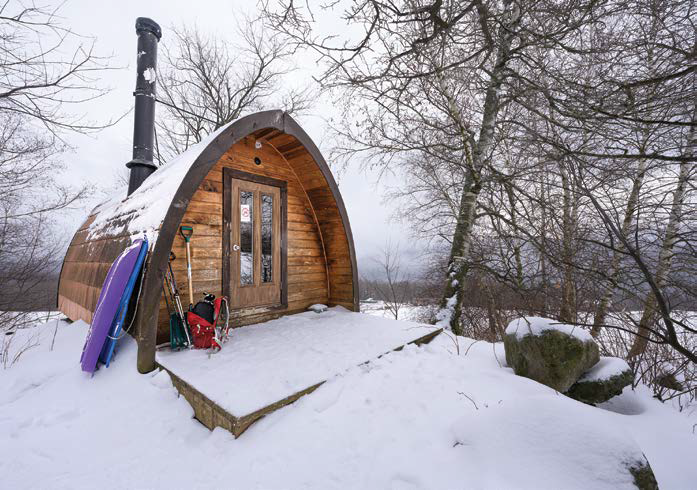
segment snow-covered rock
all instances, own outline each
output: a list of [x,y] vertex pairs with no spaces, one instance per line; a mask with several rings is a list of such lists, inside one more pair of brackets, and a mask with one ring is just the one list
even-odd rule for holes
[[[613,487],[620,488],[641,488],[636,484],[635,471],[651,472],[648,462],[632,438],[621,428],[599,424],[593,408],[580,404],[570,407],[568,398],[558,396],[546,398],[545,404],[534,398],[523,398],[514,404],[504,402],[480,407],[476,418],[468,414],[454,425],[455,444],[463,457],[480,463],[472,486],[463,488],[552,489]],[[533,469],[545,464],[550,466],[548,471],[539,472]],[[572,482],[566,478],[572,474],[581,479]]]
[[582,376],[579,380],[581,382],[605,381],[607,380],[631,370],[626,361],[620,358],[614,357],[601,357],[598,363],[596,364]]
[[535,317],[524,317],[511,321],[505,332],[504,339],[505,352],[507,364],[514,369],[516,374],[530,378],[564,393],[580,378],[582,374],[597,363],[599,359],[599,349],[589,333],[576,326],[561,324],[550,319]]
[[307,308],[308,311],[312,311],[316,313],[322,313],[328,310],[328,309],[327,305],[321,304],[314,304]]
[[552,319],[540,317],[527,316],[518,318],[510,322],[505,331],[505,335],[514,335],[520,340],[528,335],[537,336],[549,331],[557,331],[573,337],[583,342],[593,340],[589,332],[577,326],[564,324]]
[[625,387],[631,384],[633,380],[633,374],[628,364],[623,359],[612,357],[601,357],[599,362],[583,375],[566,393],[570,397],[588,404],[595,404],[604,402],[615,396],[620,395]]
[[685,390],[685,385],[672,373],[663,373],[657,377],[655,381],[657,385],[658,385],[669,390],[679,391],[681,392]]
[[654,473],[648,461],[644,459],[639,461],[634,464],[629,466],[629,470],[633,477],[634,483],[638,490],[660,490]]

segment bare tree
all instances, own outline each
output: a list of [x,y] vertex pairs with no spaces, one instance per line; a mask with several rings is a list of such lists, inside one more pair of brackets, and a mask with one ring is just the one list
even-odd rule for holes
[[[601,345],[614,345],[604,352],[628,358],[635,371],[655,386],[668,375],[694,377],[696,326],[684,310],[697,308],[697,188],[695,184],[696,37],[693,2],[666,0],[545,2],[493,2],[342,0],[314,9],[308,2],[264,1],[265,19],[295,45],[317,53],[326,68],[318,80],[323,87],[336,93],[347,109],[344,120],[333,125],[338,141],[336,157],[363,156],[370,166],[402,176],[401,186],[391,190],[390,197],[400,200],[402,217],[410,221],[418,234],[430,237],[448,265],[439,318],[455,332],[493,340],[510,314],[539,314],[592,329]],[[328,11],[338,11],[355,28],[345,37],[321,34],[322,16]]]
[[[548,70],[539,80],[551,81],[560,97],[547,90],[551,117],[546,120],[565,134],[564,140],[552,141],[538,132],[535,136],[538,141],[568,155],[576,186],[586,198],[588,215],[608,233],[605,239],[596,231],[576,240],[611,251],[609,263],[601,262],[599,269],[577,262],[574,267],[600,280],[604,291],[597,305],[593,328],[596,334],[604,323],[612,296],[619,290],[642,305],[634,342],[627,355],[630,359],[639,356],[650,342],[669,345],[688,359],[695,361],[694,347],[680,335],[680,330],[695,333],[694,327],[678,320],[669,298],[676,295],[678,285],[670,274],[688,273],[694,260],[695,221],[691,218],[694,205],[695,146],[697,87],[694,66],[695,47],[694,8],[682,2],[641,1],[622,8],[622,17],[614,17],[615,27],[594,50],[590,50],[575,69]],[[683,271],[670,270],[677,257]],[[623,172],[627,164],[634,165],[635,172]],[[580,75],[581,70],[591,73],[591,77]],[[623,261],[626,271],[619,270]],[[620,196],[626,196],[624,207]]]
[[[651,289],[645,301],[642,316],[635,341],[628,355],[632,357],[638,356],[645,351],[650,332],[649,324],[653,321],[656,314],[660,309],[664,324],[663,332],[668,339],[670,344],[677,348],[679,345],[669,306],[663,295],[670,272],[675,247],[681,237],[680,228],[685,221],[683,216],[686,211],[684,202],[688,191],[688,186],[693,185],[697,178],[694,161],[697,156],[697,82],[695,88],[695,103],[692,120],[693,125],[690,129],[684,151],[686,159],[679,164],[679,170],[676,183],[673,192],[671,205],[656,268],[650,276],[646,277]],[[697,353],[692,353],[691,360],[697,363]],[[638,264],[643,273],[647,269]],[[697,334],[697,329],[691,331]]]
[[[620,263],[623,250],[620,248],[612,252],[612,259],[608,269],[608,283],[602,296],[598,302],[595,311],[593,319],[593,326],[591,333],[595,338],[599,335],[602,325],[606,323],[607,317],[616,289],[615,285],[619,279],[620,267]],[[640,159],[637,166],[636,171],[632,178],[631,191],[627,199],[620,232],[624,236],[629,236],[633,225],[637,208],[639,196],[646,172],[646,159]]]
[[378,297],[384,301],[385,307],[394,317],[396,320],[399,319],[399,313],[402,307],[409,303],[412,296],[412,287],[408,273],[402,269],[399,246],[388,242],[383,249],[379,258],[374,259],[379,268],[379,273],[372,276],[369,281],[372,289],[377,293]]
[[283,82],[291,71],[289,47],[278,38],[261,30],[258,23],[245,18],[237,33],[242,42],[238,45],[231,44],[220,38],[202,33],[195,27],[187,26],[170,28],[171,41],[166,36],[163,45],[164,55],[159,68],[160,102],[164,105],[165,113],[158,126],[163,138],[160,142],[164,151],[171,155],[180,153],[220,127],[248,113],[264,109],[281,107],[290,113],[301,113],[310,107],[311,93],[307,90],[296,90],[284,86]]
[[320,22],[306,4],[280,2],[263,4],[268,24],[281,31],[290,42],[317,52],[327,68],[319,80],[324,87],[341,89],[350,111],[336,130],[346,143],[337,150],[348,156],[369,154],[371,163],[379,167],[413,165],[420,161],[433,168],[454,168],[441,176],[430,177],[426,167],[422,174],[437,196],[455,190],[447,199],[455,218],[440,233],[450,244],[449,266],[444,283],[441,320],[456,333],[462,333],[460,318],[463,301],[462,286],[472,265],[470,258],[480,199],[492,181],[498,180],[496,147],[502,139],[500,115],[517,95],[518,68],[530,53],[545,46],[564,46],[565,39],[585,23],[592,23],[603,3],[578,1],[562,6],[542,1],[526,3],[511,1],[497,2],[421,1],[388,2],[355,0],[327,4],[326,10],[343,10],[343,18],[357,26],[358,38],[339,40],[334,36],[324,37],[316,32],[315,25]]
[[54,226],[55,213],[72,206],[87,194],[88,189],[84,187],[75,188],[58,183],[56,178],[64,166],[61,156],[68,147],[62,136],[70,132],[86,133],[98,130],[111,123],[94,123],[69,110],[106,93],[98,87],[96,76],[106,69],[105,60],[94,55],[94,42],[74,33],[60,22],[56,8],[5,2],[0,7],[0,167],[0,308],[0,324],[4,330],[21,327],[28,319],[22,310],[34,309],[39,301],[44,307],[52,307],[55,300],[47,284],[52,284],[62,243]]
[[69,108],[105,95],[105,90],[97,88],[95,76],[106,69],[103,59],[94,54],[94,41],[78,35],[62,24],[58,15],[59,7],[41,7],[31,4],[27,8],[20,3],[4,2],[0,7],[0,70],[3,75],[0,79],[0,109],[2,113],[40,126],[48,133],[46,137],[55,137],[59,139],[62,130],[88,132],[105,128],[105,123],[98,124],[85,119],[83,115],[70,113]]

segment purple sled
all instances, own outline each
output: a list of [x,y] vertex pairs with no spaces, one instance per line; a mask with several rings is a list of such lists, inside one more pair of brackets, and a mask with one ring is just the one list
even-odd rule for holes
[[108,335],[110,329],[118,313],[120,302],[137,261],[143,240],[137,239],[113,262],[104,281],[93,317],[91,325],[86,338],[81,357],[82,370],[89,373],[94,373],[97,368],[97,362]]

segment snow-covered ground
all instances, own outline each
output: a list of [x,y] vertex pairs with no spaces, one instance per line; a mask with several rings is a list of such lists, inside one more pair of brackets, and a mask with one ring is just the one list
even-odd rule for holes
[[[31,328],[25,331],[22,330],[28,327],[32,327],[38,323],[45,323],[51,320],[65,318],[62,313],[54,311],[36,311],[30,312],[8,311],[0,311],[0,369],[5,369],[10,367],[21,359],[24,353],[38,346],[41,342],[41,337],[45,329],[39,329]],[[17,331],[24,331],[19,335],[14,335]],[[56,333],[56,328],[53,328],[53,333]],[[56,322],[50,322],[55,326]]]
[[[436,308],[433,306],[422,306],[407,304],[400,305],[398,312],[399,320],[415,322],[424,321],[429,312]],[[370,302],[360,302],[360,311],[367,314],[377,316],[394,319],[394,315],[387,307],[384,301],[378,300],[374,300]]]
[[242,488],[246,489],[307,488],[327,489],[578,488],[632,488],[624,463],[646,454],[662,489],[694,489],[697,473],[694,457],[697,452],[697,413],[679,412],[650,398],[647,389],[628,390],[599,409],[581,404],[533,381],[515,375],[504,365],[502,346],[442,335],[423,348],[410,346],[332,378],[313,393],[259,421],[238,440],[222,429],[210,432],[191,418],[193,409],[175,391],[166,372],[139,375],[135,368],[136,347],[132,339],[125,339],[114,363],[91,378],[80,371],[78,360],[87,329],[86,324],[55,321],[16,333],[40,339],[12,368],[0,371],[0,488]]

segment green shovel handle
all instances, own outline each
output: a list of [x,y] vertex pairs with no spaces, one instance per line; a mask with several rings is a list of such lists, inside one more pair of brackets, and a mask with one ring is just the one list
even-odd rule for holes
[[188,241],[189,243],[191,237],[193,233],[193,228],[189,226],[181,226],[180,229],[180,233],[187,243]]

